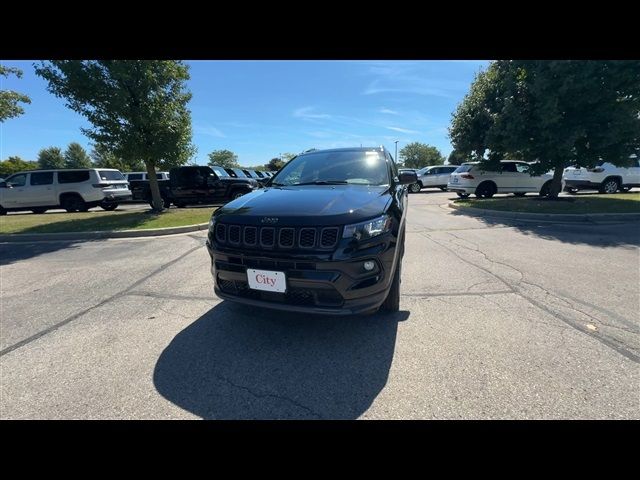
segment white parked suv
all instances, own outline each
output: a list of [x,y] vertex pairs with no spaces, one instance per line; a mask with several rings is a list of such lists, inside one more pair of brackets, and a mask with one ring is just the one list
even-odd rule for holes
[[5,215],[9,211],[30,210],[36,213],[44,213],[47,209],[63,208],[69,212],[86,211],[90,208],[99,206],[105,210],[114,210],[120,202],[131,198],[131,192],[128,187],[128,183],[120,171],[115,169],[60,169],[56,170],[36,170],[20,172],[10,176],[0,183],[0,215]]
[[570,167],[564,170],[563,178],[565,185],[564,190],[571,193],[575,193],[580,190],[597,190],[601,193],[614,193],[618,191],[627,192],[633,187],[640,187],[640,166],[638,159],[634,159],[635,164],[627,168],[617,167],[610,163],[602,162],[594,168]]
[[448,190],[456,192],[460,198],[465,198],[474,193],[479,198],[490,198],[497,193],[513,193],[517,196],[523,196],[530,192],[539,194],[546,197],[549,192],[552,178],[552,174],[548,173],[538,176],[531,176],[529,172],[530,164],[522,161],[502,160],[500,171],[484,171],[480,169],[479,162],[472,162],[464,163],[451,174],[447,187]]
[[450,175],[459,167],[454,165],[437,165],[433,166],[428,166],[416,171],[418,182],[409,186],[409,191],[412,193],[418,193],[423,188],[439,188],[443,191],[447,191],[447,185]]

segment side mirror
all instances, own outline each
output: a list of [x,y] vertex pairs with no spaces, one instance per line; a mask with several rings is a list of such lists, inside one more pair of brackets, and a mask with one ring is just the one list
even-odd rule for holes
[[403,172],[405,173],[400,173],[398,177],[399,179],[399,183],[403,185],[408,185],[413,184],[417,182],[417,176],[415,172]]

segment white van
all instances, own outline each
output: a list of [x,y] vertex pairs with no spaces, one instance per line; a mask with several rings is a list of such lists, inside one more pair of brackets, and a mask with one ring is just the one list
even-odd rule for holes
[[105,210],[115,210],[120,202],[130,199],[131,195],[127,181],[119,170],[113,169],[73,169],[35,170],[20,172],[10,176],[0,183],[0,216],[10,211],[30,210],[35,213],[44,213],[47,209],[63,208],[69,212],[84,211],[94,207],[99,206]]

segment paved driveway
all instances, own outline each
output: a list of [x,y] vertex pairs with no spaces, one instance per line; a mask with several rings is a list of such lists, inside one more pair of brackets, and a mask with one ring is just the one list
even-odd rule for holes
[[411,196],[400,314],[333,319],[258,310],[220,301],[213,294],[203,233],[159,238],[0,245],[0,418],[305,418],[438,419],[461,418],[640,418],[640,223],[601,225],[555,225],[472,218],[445,208],[451,194],[425,191]]

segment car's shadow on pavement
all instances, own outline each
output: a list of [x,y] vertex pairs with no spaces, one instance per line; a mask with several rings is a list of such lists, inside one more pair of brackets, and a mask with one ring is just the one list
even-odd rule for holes
[[177,335],[161,354],[154,371],[154,384],[159,393],[178,406],[204,419],[355,419],[368,409],[386,383],[393,356],[398,322],[408,318],[409,312],[339,318],[282,312],[252,308],[225,301],[217,305]]
[[470,214],[463,210],[454,210],[450,213],[455,216],[475,218],[490,227],[513,227],[525,235],[531,235],[550,240],[555,240],[565,243],[577,245],[581,244],[600,247],[616,247],[635,248],[640,246],[640,221],[621,221],[608,224],[604,223],[582,222],[557,223],[538,221],[530,221],[500,217],[480,216]]

